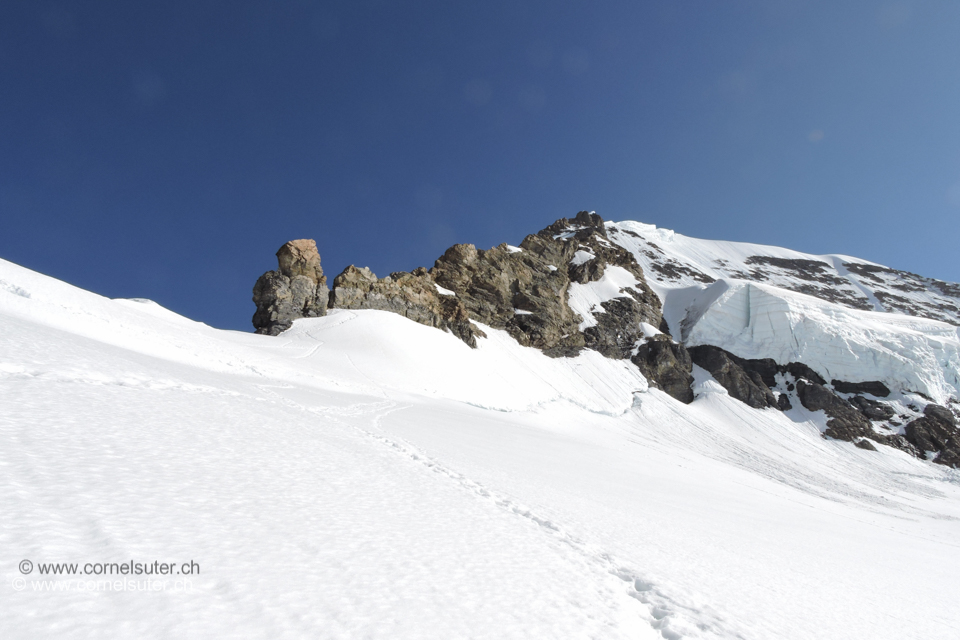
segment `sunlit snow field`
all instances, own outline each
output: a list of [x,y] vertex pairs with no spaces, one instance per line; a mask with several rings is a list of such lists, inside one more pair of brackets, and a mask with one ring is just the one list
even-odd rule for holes
[[[575,359],[550,359],[490,328],[475,351],[448,334],[381,311],[335,311],[274,337],[216,330],[171,313],[148,301],[108,300],[0,260],[0,638],[132,638],[810,638],[956,638],[960,618],[960,474],[880,445],[877,453],[821,438],[824,418],[798,407],[786,413],[748,409],[698,370],[697,400],[688,407],[649,387],[633,366],[588,352]],[[158,591],[110,590],[89,576],[59,577],[60,591],[43,590],[53,578],[19,569],[25,558],[34,563],[196,562],[200,572]]]

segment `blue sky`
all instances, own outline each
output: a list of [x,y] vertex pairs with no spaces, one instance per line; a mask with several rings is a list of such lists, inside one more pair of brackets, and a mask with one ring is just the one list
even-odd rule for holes
[[7,0],[0,5],[0,257],[111,297],[146,297],[210,325],[250,331],[251,287],[261,272],[275,267],[274,252],[285,240],[316,238],[329,277],[353,262],[382,274],[431,264],[452,242],[515,243],[558,218],[590,208],[608,219],[637,219],[698,237],[776,244],[814,253],[845,253],[941,279],[960,281],[960,2],[760,1],[593,2],[269,1],[59,2]]

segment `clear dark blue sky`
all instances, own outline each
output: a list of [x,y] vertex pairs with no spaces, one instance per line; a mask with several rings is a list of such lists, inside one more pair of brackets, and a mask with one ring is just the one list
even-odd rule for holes
[[960,3],[955,0],[900,2],[813,0],[602,2],[573,1],[521,2],[234,0],[61,2],[5,0],[0,3],[0,257],[110,297],[146,297],[213,326],[250,330],[250,289],[261,272],[275,267],[274,251],[289,238],[315,238],[330,277],[350,263],[369,266],[380,275],[430,264],[453,242],[473,242],[482,248],[519,240],[556,219],[590,208],[608,219],[636,219],[700,237],[776,244],[814,253],[842,252],[942,279],[960,281]]

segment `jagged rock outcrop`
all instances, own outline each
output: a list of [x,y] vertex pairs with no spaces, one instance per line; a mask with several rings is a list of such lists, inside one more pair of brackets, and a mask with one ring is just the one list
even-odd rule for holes
[[778,408],[782,411],[787,411],[793,408],[788,395],[782,392],[777,398]]
[[331,308],[346,309],[372,309],[393,312],[425,325],[449,331],[472,347],[476,347],[476,336],[485,336],[476,326],[471,324],[469,316],[461,303],[452,295],[444,295],[440,293],[431,275],[422,267],[410,272],[396,272],[379,280],[367,267],[359,268],[351,265],[334,279],[330,303]]
[[693,362],[689,353],[682,344],[674,343],[667,335],[659,334],[639,346],[636,354],[631,359],[652,386],[662,390],[679,401],[689,404],[695,399],[692,389],[693,378],[691,374]]
[[955,416],[947,408],[933,404],[928,404],[924,409],[924,415],[908,424],[905,429],[905,438],[921,452],[936,452],[936,457],[932,460],[937,463],[956,468],[960,467],[960,431]]
[[252,300],[258,307],[252,319],[256,332],[262,334],[277,335],[290,327],[295,319],[322,316],[326,314],[329,295],[326,278],[320,264],[320,257],[314,240],[302,239],[287,242],[277,252],[279,270],[267,272],[260,277],[254,287]]
[[[553,357],[576,355],[583,347],[593,348],[609,357],[627,358],[642,335],[639,323],[646,322],[656,327],[660,325],[662,317],[661,302],[646,283],[642,270],[630,252],[608,241],[603,220],[595,214],[581,211],[574,219],[562,219],[536,234],[527,236],[517,249],[504,244],[484,252],[469,244],[454,245],[438,260],[430,271],[438,284],[455,292],[473,319],[495,328],[507,330],[520,344],[536,347]],[[621,289],[620,296],[603,302],[591,313],[596,324],[579,329],[585,319],[568,304],[571,286],[598,282],[611,267],[622,268],[635,282]]]
[[[743,359],[716,346],[702,345],[688,349],[693,362],[707,370],[733,397],[754,408],[774,407],[786,411],[792,407],[787,393],[774,394],[772,390],[778,386],[777,374],[788,376],[794,380],[786,385],[787,391],[795,393],[802,406],[810,411],[824,411],[828,418],[825,436],[854,443],[862,449],[876,450],[866,439],[898,448],[918,456],[918,450],[911,439],[891,433],[883,434],[873,428],[872,421],[885,422],[894,417],[895,412],[890,405],[857,395],[848,400],[826,386],[826,381],[806,364],[796,362],[780,365],[771,359]],[[847,383],[833,381],[834,386],[849,390],[869,392],[880,397],[884,388],[876,383]],[[921,423],[919,433],[936,433],[942,442],[942,430],[924,427],[925,423]]]
[[[485,251],[468,244],[457,244],[446,251],[429,271],[423,268],[378,279],[368,270],[351,266],[335,278],[329,300],[330,308],[384,310],[399,314],[426,325],[451,331],[470,346],[476,346],[476,337],[483,334],[471,320],[508,331],[520,344],[539,348],[552,357],[573,356],[587,346],[611,358],[629,358],[643,335],[641,322],[657,327],[662,324],[661,302],[646,283],[643,273],[632,253],[608,241],[604,221],[594,213],[581,212],[573,219],[564,218],[536,234],[527,236],[518,248],[504,244]],[[280,271],[265,273],[255,286],[254,300],[259,307],[253,321],[258,332],[275,335],[289,327],[295,318],[323,316],[326,310],[325,285],[316,248],[312,241],[292,241],[279,251]],[[603,298],[583,315],[570,306],[571,287],[598,282],[612,269],[618,269],[614,292],[606,284]],[[440,294],[438,285],[453,295]]]
[[[924,457],[924,452],[934,452],[936,462],[950,466],[960,466],[960,430],[955,416],[949,409],[930,403],[924,410],[924,415],[907,425],[903,435],[881,432],[874,428],[873,422],[885,423],[892,428],[896,414],[892,405],[859,395],[846,398],[839,394],[868,393],[876,397],[887,397],[890,391],[880,382],[851,383],[833,380],[829,389],[824,379],[807,365],[797,362],[779,365],[771,359],[753,360],[740,358],[716,346],[702,345],[688,349],[692,361],[706,370],[735,398],[754,408],[776,407],[784,411],[792,408],[787,393],[773,394],[772,389],[778,386],[777,374],[789,375],[795,381],[786,385],[787,390],[795,393],[802,406],[810,411],[823,411],[828,418],[824,436],[853,443],[861,449],[876,451],[875,446],[870,441],[894,447],[918,457]],[[652,379],[656,373],[637,361],[646,378]]]
[[279,269],[282,274],[291,278],[302,276],[307,278],[316,283],[326,282],[320,262],[320,257],[314,240],[303,239],[291,241],[285,244],[278,250],[277,254]]
[[[749,361],[739,358],[720,348],[710,345],[701,345],[688,349],[693,362],[708,371],[731,396],[754,408],[780,408],[777,398],[769,387],[775,384],[773,377],[777,370],[777,365],[773,360]],[[743,367],[748,362],[757,363],[754,367]],[[766,381],[763,373],[768,373]]]
[[[429,270],[422,268],[378,278],[369,269],[350,266],[335,278],[330,293],[314,240],[293,240],[277,251],[278,269],[262,274],[254,288],[256,332],[275,335],[289,328],[295,319],[324,316],[328,308],[384,310],[451,333],[473,348],[484,334],[478,323],[506,331],[522,345],[535,347],[552,357],[575,356],[586,347],[614,359],[629,359],[654,387],[685,403],[694,401],[692,364],[703,367],[735,398],[756,409],[791,410],[791,399],[811,411],[822,411],[827,415],[826,437],[849,441],[864,450],[876,450],[873,443],[884,443],[923,458],[932,455],[937,464],[960,466],[960,429],[953,411],[928,401],[921,417],[915,405],[904,408],[888,398],[892,391],[883,381],[851,382],[834,379],[829,383],[809,365],[797,362],[782,365],[771,359],[744,359],[708,343],[689,348],[672,340],[658,297],[649,286],[638,260],[645,260],[660,282],[686,279],[701,284],[714,282],[713,276],[666,256],[667,251],[620,224],[609,226],[595,213],[581,211],[572,219],[563,218],[523,240],[518,247],[503,244],[485,251],[467,243],[451,246]],[[873,308],[865,295],[826,261],[750,255],[743,263],[750,271],[737,271],[724,256],[700,267],[728,276],[766,282],[772,278],[780,286],[855,308]],[[941,318],[933,312],[957,311],[944,296],[957,298],[957,286],[870,265],[843,264],[858,277],[915,295],[909,302],[928,307],[906,309],[915,315]],[[894,295],[875,290],[876,296],[885,306]]]
[[854,406],[868,419],[872,421],[886,421],[891,419],[897,414],[890,405],[861,396],[854,396],[849,398],[849,402]]
[[821,384],[801,379],[796,382],[798,396],[803,406],[810,411],[818,411],[823,410],[830,418],[827,423],[827,430],[825,434],[830,437],[853,442],[867,436],[872,429],[871,422],[857,408]]
[[890,389],[882,382],[878,381],[858,382],[860,383],[836,380],[832,380],[831,383],[835,390],[841,393],[851,393],[860,394],[865,393],[879,397],[888,397],[890,394]]
[[903,436],[891,434],[880,434],[874,429],[870,418],[853,403],[841,397],[820,383],[801,378],[796,381],[797,396],[804,407],[811,411],[824,411],[829,418],[824,436],[855,443],[861,448],[875,450],[873,445],[862,444],[865,439],[901,449],[913,455],[918,455],[918,450]]
[[522,345],[536,347],[552,355],[575,355],[585,344],[583,335],[577,330],[581,318],[565,303],[569,279],[563,269],[550,270],[551,263],[534,251],[515,251],[504,244],[485,251],[468,244],[459,244],[449,248],[429,272],[441,286],[454,292],[471,318],[496,329],[504,329]]
[[806,364],[798,362],[792,362],[781,367],[783,372],[788,373],[797,381],[804,379],[810,382],[821,385],[826,385],[825,379],[819,374]]
[[[938,461],[951,465],[956,453],[956,426],[934,411],[910,424],[907,438],[887,432],[899,427],[892,405],[875,400],[891,394],[884,383],[832,381],[833,390],[810,366],[796,362],[780,365],[771,359],[748,360],[707,344],[688,349],[670,338],[659,299],[649,286],[634,254],[608,238],[605,222],[594,213],[581,212],[573,219],[563,218],[514,247],[504,244],[485,251],[468,244],[453,245],[429,270],[422,268],[378,278],[368,269],[349,266],[333,280],[333,292],[328,291],[316,246],[312,240],[292,240],[277,251],[278,270],[265,273],[254,286],[255,314],[253,320],[257,332],[275,335],[290,327],[294,319],[324,316],[328,308],[381,310],[396,313],[427,326],[449,331],[473,348],[483,333],[477,323],[506,331],[522,345],[535,347],[552,357],[574,356],[586,347],[614,359],[630,359],[652,385],[685,404],[694,401],[692,364],[702,366],[735,398],[754,408],[791,409],[791,398],[812,411],[824,410],[829,417],[826,436],[850,441],[868,450],[873,440],[918,454],[921,449],[938,451]],[[875,429],[872,422],[886,423]]]
[[610,358],[626,358],[630,356],[638,340],[642,338],[641,323],[652,319],[649,314],[649,302],[632,296],[617,298],[599,303],[600,310],[594,311],[593,315],[597,324],[583,330],[586,346],[595,350]]

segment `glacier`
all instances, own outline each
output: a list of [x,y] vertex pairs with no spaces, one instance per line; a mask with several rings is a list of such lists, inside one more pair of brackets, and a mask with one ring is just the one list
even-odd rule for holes
[[814,297],[756,283],[718,280],[695,297],[681,323],[681,338],[689,346],[711,344],[750,359],[772,358],[782,365],[791,362],[806,362],[827,380],[836,379],[851,382],[882,381],[894,390],[904,393],[919,392],[942,404],[960,396],[960,337],[955,326],[934,320],[881,312],[856,310],[825,302]]
[[[648,282],[661,299],[671,332],[689,346],[712,344],[747,359],[773,358],[779,364],[802,361],[826,378],[852,382],[881,381],[900,393],[919,392],[941,404],[960,397],[960,319],[956,314],[958,300],[948,295],[950,284],[904,274],[935,285],[925,289],[907,282],[894,287],[874,276],[873,281],[853,274],[857,266],[873,269],[864,273],[903,273],[859,259],[840,255],[819,256],[763,245],[691,238],[647,224],[630,221],[606,224],[615,242],[632,252],[644,270]],[[899,308],[885,309],[877,296],[889,298],[890,289],[917,305],[918,314],[934,306],[938,311],[925,317],[905,314]],[[756,270],[757,263],[766,267],[763,271]]]

